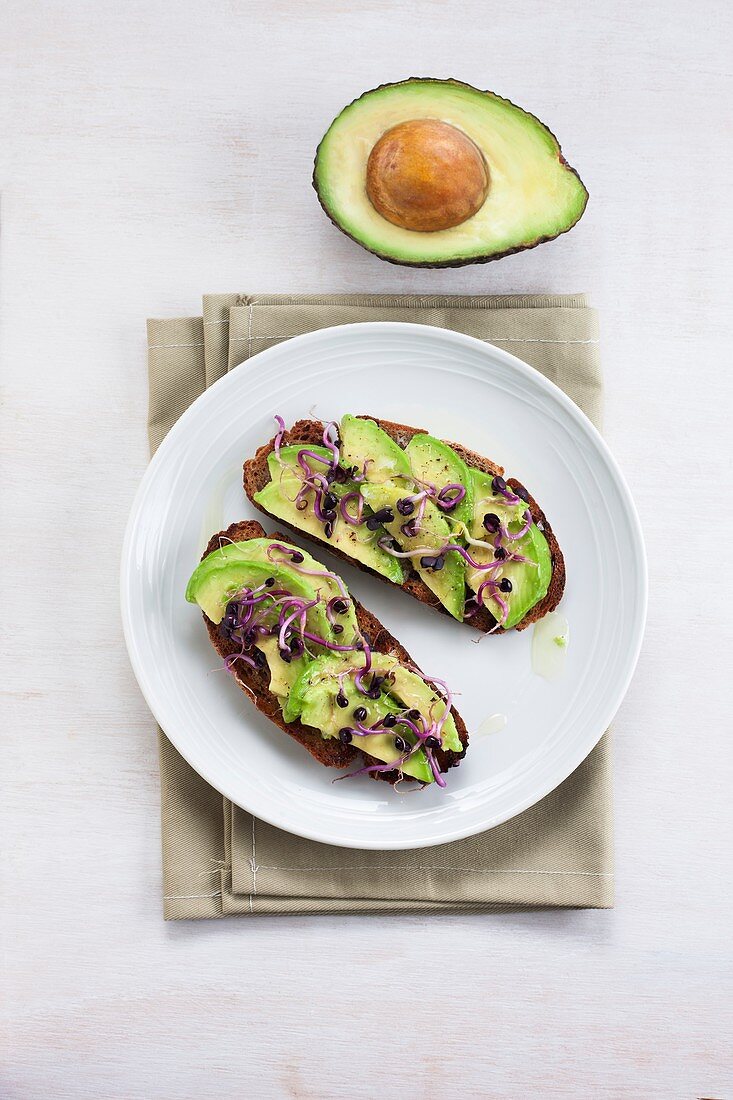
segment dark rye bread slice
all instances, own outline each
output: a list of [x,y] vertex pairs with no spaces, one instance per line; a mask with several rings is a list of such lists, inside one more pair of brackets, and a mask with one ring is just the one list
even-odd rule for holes
[[[377,762],[351,744],[343,744],[335,739],[325,740],[317,730],[302,724],[299,720],[289,723],[284,722],[277,697],[269,691],[269,669],[252,669],[241,661],[234,665],[234,678],[256,707],[276,725],[306,748],[320,763],[328,767],[341,768],[354,764]],[[373,650],[396,657],[401,662],[417,668],[416,664],[405,649],[378,620],[351,596],[360,630],[368,636]],[[203,554],[202,559],[226,543],[266,537],[288,543],[288,536],[278,532],[268,536],[258,521],[241,521],[212,536]],[[468,742],[468,733],[462,717],[452,708],[452,713],[463,749],[461,753],[438,750],[435,755],[442,772],[458,764],[465,754]],[[238,647],[202,612],[212,645],[223,660],[238,651]],[[377,773],[373,776],[395,785],[399,777],[397,770],[384,773]]]
[[[547,594],[513,629],[523,630],[557,607],[563,594],[565,585],[565,567],[562,552],[546,516],[533,497],[529,494],[528,505],[535,523],[541,525],[549,546],[552,560],[552,575]],[[271,515],[255,501],[254,497],[270,480],[267,458],[274,450],[274,438],[258,449],[254,457],[246,461],[243,468],[243,483],[245,491],[253,505],[266,515]],[[438,599],[422,580],[404,561],[406,577],[401,587],[404,591],[426,605],[444,614],[449,615]],[[309,445],[322,443],[324,424],[316,420],[300,420],[283,437],[282,444],[301,442]],[[457,443],[446,441],[468,466],[492,475],[505,473],[501,466]],[[396,443],[405,448],[414,435],[422,433],[425,429],[406,426],[362,414],[361,419],[373,419]],[[298,534],[316,544],[326,546],[331,553],[362,570],[390,583],[381,574],[358,562],[330,544],[329,540],[319,538],[293,527]],[[505,633],[494,617],[486,608],[480,608],[466,623],[483,632]],[[506,483],[514,489],[521,483],[511,477]]]

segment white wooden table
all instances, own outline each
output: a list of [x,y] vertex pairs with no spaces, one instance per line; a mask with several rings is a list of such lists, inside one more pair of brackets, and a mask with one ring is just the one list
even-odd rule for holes
[[[464,4],[295,2],[4,0],[0,34],[0,349],[2,353],[2,846],[2,1098],[364,1097],[731,1097],[730,664],[730,405],[733,389],[728,343],[731,144],[725,129],[731,5],[721,0],[634,4],[464,0]],[[126,513],[147,460],[144,318],[199,312],[202,291],[379,290],[440,292],[587,291],[602,312],[608,438],[636,494],[648,542],[651,577],[650,624],[637,675],[616,723],[617,906],[616,911],[432,918],[260,919],[165,925],[161,918],[157,772],[153,725],[128,667],[118,615],[117,570]],[[592,191],[588,213],[573,234],[535,251],[471,270],[413,272],[381,264],[328,226],[309,187],[310,164],[318,137],[341,106],[368,87],[412,74],[456,76],[507,95],[547,121]]]

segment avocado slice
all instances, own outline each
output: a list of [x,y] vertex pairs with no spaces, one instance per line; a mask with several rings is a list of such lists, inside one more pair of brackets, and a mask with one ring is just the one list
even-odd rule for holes
[[[414,707],[427,716],[432,712],[437,717],[443,713],[444,703],[429,684],[388,655],[372,653],[372,669],[379,675],[390,675],[390,689],[376,700],[368,699],[356,688],[353,675],[341,677],[340,689],[348,701],[346,707],[340,707],[335,700],[339,690],[339,673],[363,667],[364,656],[326,654],[318,658],[300,673],[292,688],[284,714],[286,720],[291,721],[299,717],[303,724],[317,728],[325,738],[338,737],[340,730],[354,722],[354,709],[364,706],[368,714],[361,723],[369,726],[387,714]],[[401,754],[395,746],[394,735],[384,733],[355,738],[353,743],[374,758],[386,762],[397,760]],[[432,772],[423,751],[419,751],[403,765],[403,772],[426,783],[433,782]],[[444,748],[460,752],[462,748],[452,715],[448,715],[444,724],[442,738]],[[398,733],[407,740],[408,734],[403,726]]]
[[[238,559],[232,551],[241,544],[222,547],[227,553],[219,557],[220,551],[216,551],[201,562],[190,579],[186,591],[186,598],[189,602],[196,603],[213,623],[218,624],[223,617],[228,602],[244,588],[257,588],[272,576],[278,587],[286,587],[293,594],[309,601],[316,598],[315,590],[308,580],[284,566],[251,561],[243,557]],[[216,561],[209,561],[216,556]]]
[[452,448],[442,441],[428,434],[420,433],[411,439],[405,450],[411,465],[412,472],[416,478],[434,485],[439,490],[448,484],[461,484],[466,491],[463,500],[449,511],[442,513],[450,518],[469,525],[473,517],[473,501],[472,484],[467,465]]
[[447,267],[487,261],[549,241],[572,228],[584,212],[589,194],[576,172],[566,163],[556,138],[540,120],[504,98],[454,80],[414,78],[369,90],[341,111],[324,136],[316,153],[313,183],[321,205],[334,224],[364,248],[391,262],[412,266]]
[[341,462],[343,466],[365,472],[366,481],[370,484],[383,484],[397,477],[411,478],[410,462],[404,450],[385,432],[373,420],[363,419],[347,414],[342,418],[340,426],[340,445]]
[[257,642],[257,648],[263,652],[267,660],[270,674],[269,690],[280,700],[281,709],[284,709],[293,686],[304,668],[309,662],[307,655],[294,658],[288,663],[282,660],[279,650],[278,639],[274,636],[260,638]]
[[[312,508],[300,512],[295,506],[294,501],[302,483],[301,471],[297,465],[297,452],[303,448],[296,445],[281,449],[282,463],[272,453],[267,460],[272,480],[254,495],[254,500],[270,514],[284,521],[290,526],[308,533],[399,585],[403,582],[403,571],[399,561],[385,552],[378,544],[380,532],[371,532],[364,526],[352,527],[339,516],[335,522],[330,540],[326,539],[323,524],[319,521]],[[332,488],[336,495],[345,495],[341,491],[345,487],[334,484]],[[308,446],[309,450],[331,455],[323,448]],[[349,482],[348,491],[356,491],[359,487]],[[287,462],[288,458],[294,459],[292,463]]]
[[[395,516],[393,520],[384,524],[385,529],[397,542],[404,551],[425,547],[438,552],[448,541],[455,541],[448,522],[440,511],[430,500],[426,501],[419,532],[413,537],[404,534],[402,527],[409,521],[397,510],[397,501],[407,494],[406,488],[395,485],[365,485],[361,489],[362,495],[375,513],[383,508],[389,508]],[[463,620],[465,601],[465,561],[457,552],[450,552],[445,557],[443,567],[439,570],[422,567],[420,556],[409,559],[411,566],[450,614],[459,621]]]
[[[325,607],[328,601],[343,594],[333,578],[328,576],[326,568],[303,550],[299,550],[303,557],[302,568],[313,571],[316,575],[301,573],[283,561],[272,562],[266,553],[276,540],[261,538],[226,544],[209,554],[200,562],[189,581],[186,592],[188,602],[197,603],[212,622],[218,624],[223,617],[228,602],[245,587],[257,588],[270,578],[274,579],[276,587],[283,589],[310,602],[320,597],[320,602],[307,611],[307,621],[312,631],[322,637],[335,640]],[[359,631],[353,604],[349,599],[346,611],[338,616],[338,622],[343,628],[338,637],[340,644],[351,644]]]
[[[495,579],[508,578],[513,586],[509,593],[499,593],[510,611],[502,627],[509,630],[518,624],[525,616],[547,593],[552,576],[552,563],[549,545],[542,531],[533,523],[525,535],[513,543],[513,548],[533,563],[507,562],[494,575]],[[495,513],[510,532],[518,532],[524,525],[525,504],[507,505],[502,496],[493,490],[492,476],[471,468],[474,502],[474,516],[470,529],[471,536],[482,541],[491,541],[482,523],[486,513]],[[476,592],[487,575],[469,566],[466,572],[466,584]],[[493,552],[479,547],[470,547],[471,556],[478,562],[483,563],[493,560]],[[489,599],[486,603],[487,608],[498,619],[501,613],[499,606]]]

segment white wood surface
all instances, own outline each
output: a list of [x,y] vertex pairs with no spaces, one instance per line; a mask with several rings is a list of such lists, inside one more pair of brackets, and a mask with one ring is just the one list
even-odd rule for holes
[[[223,2],[4,0],[0,16],[0,350],[2,354],[2,887],[2,1037],[0,1095],[5,1098],[372,1097],[731,1097],[731,805],[730,518],[730,233],[730,5],[722,0],[633,3],[438,3]],[[380,290],[445,292],[588,291],[602,315],[608,437],[636,495],[648,542],[652,590],[648,634],[637,675],[616,723],[617,908],[612,912],[544,913],[503,917],[260,919],[165,925],[161,919],[158,790],[153,726],[127,664],[118,615],[117,569],[126,512],[147,461],[145,317],[198,313],[202,291]],[[412,272],[382,264],[328,227],[309,186],[316,140],[339,108],[367,87],[411,74],[456,76],[507,95],[547,121],[592,191],[587,216],[569,236],[525,255],[459,272]]]

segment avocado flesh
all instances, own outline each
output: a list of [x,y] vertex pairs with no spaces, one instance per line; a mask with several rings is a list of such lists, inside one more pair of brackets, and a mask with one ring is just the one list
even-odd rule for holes
[[203,570],[200,565],[189,582],[186,595],[189,602],[197,603],[212,622],[218,624],[222,620],[228,603],[244,589],[254,589],[264,584],[267,579],[274,578],[276,587],[285,587],[294,595],[309,601],[316,599],[315,590],[307,580],[282,566],[242,560],[223,563],[217,568],[213,567]]
[[[505,562],[500,569],[491,574],[492,579],[508,578],[512,584],[511,593],[498,593],[508,606],[509,614],[502,626],[505,630],[516,626],[525,616],[547,593],[552,575],[552,563],[548,542],[534,522],[525,536],[511,544],[511,548],[534,563]],[[475,501],[474,517],[470,530],[471,537],[490,543],[491,537],[483,526],[483,517],[488,513],[495,513],[510,532],[517,532],[524,524],[523,515],[527,507],[524,502],[518,505],[509,505],[493,489],[491,476],[472,469],[471,474]],[[486,573],[469,567],[466,573],[466,582],[473,591],[477,591],[480,585],[487,577]],[[479,547],[469,546],[469,551],[476,562],[485,563],[495,560],[493,552]],[[484,605],[499,620],[501,616],[500,604],[488,597]]]
[[[302,723],[318,729],[325,738],[338,737],[341,728],[355,725],[354,712],[356,707],[364,706],[368,715],[361,723],[367,727],[390,713],[414,707],[427,717],[440,717],[445,709],[445,703],[424,680],[388,655],[373,653],[371,669],[379,675],[390,675],[393,680],[378,700],[367,699],[355,686],[353,674],[342,677],[341,688],[349,703],[342,709],[336,702],[339,686],[338,674],[364,666],[364,656],[328,654],[318,658],[302,671],[292,689],[285,717],[289,720],[299,717]],[[395,733],[414,743],[414,737],[401,725],[393,732],[354,738],[352,743],[374,758],[388,763],[397,760],[401,754],[394,744]],[[401,766],[404,773],[427,783],[434,781],[432,771],[422,749]],[[449,714],[443,726],[442,743],[444,748],[460,752],[462,748],[453,717]]]
[[341,464],[346,467],[356,467],[359,472],[364,471],[368,484],[384,484],[398,477],[410,478],[411,474],[411,467],[405,451],[385,432],[372,420],[359,418],[347,413],[342,419],[340,426],[340,445]]
[[270,691],[279,699],[282,710],[295,682],[305,666],[310,662],[306,654],[287,663],[280,658],[278,639],[274,636],[267,636],[257,640],[256,647],[262,651],[266,657],[270,674]]
[[[426,547],[426,556],[430,556],[430,551],[438,553],[447,542],[455,542],[451,528],[441,512],[430,500],[426,501],[425,508],[418,533],[413,537],[406,536],[401,530],[402,526],[418,514],[419,503],[415,507],[415,511],[411,517],[401,516],[396,506],[398,500],[408,495],[413,495],[411,488],[385,485],[364,485],[361,490],[363,497],[375,512],[384,507],[392,508],[394,520],[383,525],[404,551]],[[445,557],[445,564],[441,570],[437,571],[421,567],[419,555],[409,560],[411,566],[450,614],[459,621],[463,620],[465,601],[465,561],[457,552],[449,552]]]
[[[331,538],[325,538],[324,527],[313,511],[311,495],[308,509],[300,512],[293,503],[302,483],[302,479],[296,469],[289,465],[270,465],[271,474],[276,471],[271,481],[255,494],[254,500],[269,513],[284,521],[290,526],[308,533],[382,575],[399,585],[403,579],[402,568],[398,560],[387,554],[378,546],[379,532],[369,532],[365,526],[354,527],[346,523],[338,513]],[[352,484],[349,491],[356,491],[358,487]],[[333,486],[337,496],[340,487]],[[308,448],[317,452],[318,448]],[[280,453],[285,455],[286,448]]]
[[[313,181],[319,200],[332,221],[355,241],[384,259],[408,265],[452,266],[488,260],[541,243],[569,230],[581,218],[589,195],[576,173],[565,162],[555,136],[535,117],[503,98],[456,81],[413,78],[396,84],[388,84],[365,93],[339,113],[317,148]],[[370,152],[384,132],[401,123],[418,118],[440,119],[462,130],[482,152],[489,168],[490,182],[487,198],[476,214],[450,229],[418,233],[387,222],[373,207],[366,193],[366,167]]]
[[463,500],[452,509],[443,513],[449,518],[462,523],[470,524],[473,517],[473,503],[472,486],[468,467],[453,449],[441,440],[421,432],[412,438],[405,449],[414,476],[422,481],[432,484],[439,490],[449,484],[461,484],[466,491]]

